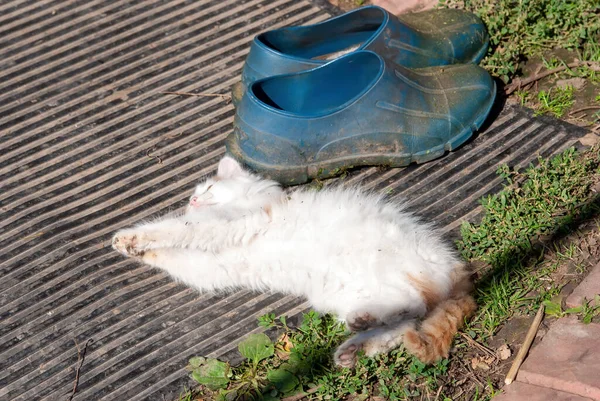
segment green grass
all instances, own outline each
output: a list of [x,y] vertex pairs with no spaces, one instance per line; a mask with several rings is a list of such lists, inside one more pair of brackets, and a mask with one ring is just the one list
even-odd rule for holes
[[497,194],[482,199],[481,203],[485,213],[480,224],[464,223],[461,230],[462,240],[457,243],[465,259],[485,261],[489,266],[477,286],[477,300],[480,307],[478,314],[471,322],[469,329],[479,340],[484,341],[496,332],[499,327],[518,310],[525,311],[535,310],[541,302],[557,294],[560,288],[541,280],[555,270],[562,261],[571,258],[575,250],[569,247],[562,254],[558,252],[553,263],[542,263],[545,249],[542,244],[567,233],[581,219],[596,213],[598,208],[594,200],[591,187],[599,177],[600,153],[596,147],[580,155],[573,148],[556,157],[548,160],[538,159],[538,165],[521,172],[502,167],[498,172],[507,182],[505,189]]
[[473,12],[482,18],[488,29],[490,37],[490,50],[482,65],[494,75],[500,77],[504,82],[508,82],[519,73],[519,63],[534,56],[541,56],[543,52],[557,47],[581,52],[584,57],[591,57],[585,51],[595,53],[588,45],[587,51],[585,44],[597,43],[600,36],[600,19],[598,13],[600,6],[597,0],[581,0],[575,1],[553,0],[447,0],[440,3],[444,5],[462,8]]
[[[579,59],[593,62],[600,63],[600,45],[599,41],[591,41],[584,44],[582,48],[579,52]],[[600,70],[599,66],[594,67],[587,66],[581,67],[575,70],[571,75],[577,76],[588,79],[592,82],[596,83],[600,82]]]
[[469,259],[478,258],[492,262],[509,254],[531,249],[531,238],[538,236],[551,234],[573,220],[575,215],[580,212],[581,202],[589,198],[591,186],[597,177],[600,154],[596,147],[581,154],[571,148],[551,159],[538,158],[538,165],[522,171],[515,171],[506,166],[499,168],[498,173],[506,182],[505,188],[497,194],[488,196],[480,200],[485,214],[480,224],[464,223],[461,230],[463,239],[458,243],[464,256]]
[[535,112],[535,115],[550,114],[557,118],[562,117],[566,111],[574,104],[574,90],[572,86],[567,86],[565,87],[558,87],[550,89],[547,91],[543,90],[539,91],[538,98],[539,104]]

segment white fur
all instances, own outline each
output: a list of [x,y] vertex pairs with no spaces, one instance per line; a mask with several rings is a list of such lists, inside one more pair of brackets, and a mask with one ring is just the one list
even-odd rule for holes
[[176,278],[201,290],[216,290],[240,287],[256,290],[273,290],[306,297],[318,311],[335,313],[341,320],[365,312],[383,324],[395,324],[407,317],[423,316],[426,312],[425,302],[420,292],[407,277],[407,273],[431,283],[444,296],[451,290],[451,272],[461,263],[456,254],[429,225],[422,223],[399,205],[386,202],[381,196],[354,189],[333,188],[320,191],[298,189],[286,195],[275,182],[257,177],[245,171],[232,158],[226,157],[220,162],[218,174],[197,187],[185,214],[120,231],[115,235],[113,246],[123,254],[140,258],[147,264],[163,269]]

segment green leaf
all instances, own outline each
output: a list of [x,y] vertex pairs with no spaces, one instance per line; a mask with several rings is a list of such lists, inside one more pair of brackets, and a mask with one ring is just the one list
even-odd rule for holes
[[238,393],[236,389],[227,390],[225,389],[221,389],[217,395],[216,400],[214,401],[234,401],[238,399]]
[[196,369],[202,365],[206,362],[206,358],[202,357],[192,357],[189,361],[189,365],[190,365],[192,369]]
[[300,383],[297,377],[292,374],[286,370],[282,369],[275,369],[277,370],[272,370],[267,373],[267,378],[281,393],[286,394],[292,391],[297,388]]
[[229,372],[230,368],[228,363],[222,362],[215,359],[207,359],[204,363],[192,372],[193,379],[212,390],[224,388],[229,384]]
[[574,314],[581,313],[583,309],[582,306],[578,306],[576,307],[570,308],[565,310],[564,313],[567,314]]
[[271,356],[274,354],[274,346],[271,340],[263,333],[259,333],[257,334],[252,334],[239,344],[238,348],[241,355],[250,360],[256,364],[262,360]]
[[560,305],[554,302],[548,300],[544,301],[543,302],[545,308],[545,313],[552,316],[561,316],[562,314],[562,309]]

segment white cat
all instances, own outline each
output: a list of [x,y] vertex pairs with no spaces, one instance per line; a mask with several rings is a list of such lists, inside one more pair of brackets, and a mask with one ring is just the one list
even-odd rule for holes
[[[319,191],[300,189],[286,194],[276,182],[247,173],[233,158],[225,157],[219,163],[217,175],[198,185],[184,215],[144,224],[117,232],[113,239],[113,247],[123,254],[164,270],[177,279],[200,290],[217,290],[242,287],[254,290],[272,290],[306,297],[317,311],[333,313],[346,322],[350,330],[361,331],[341,345],[334,356],[338,365],[349,367],[354,365],[358,351],[363,350],[369,356],[395,349],[403,341],[408,349],[424,362],[431,362],[448,355],[453,336],[477,306],[469,295],[470,281],[463,262],[432,228],[398,206],[384,201],[381,197],[354,189],[333,188]],[[416,318],[425,317],[417,329]]]

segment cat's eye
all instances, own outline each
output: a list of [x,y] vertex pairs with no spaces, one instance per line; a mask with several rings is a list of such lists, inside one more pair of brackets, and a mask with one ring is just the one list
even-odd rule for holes
[[214,184],[212,184],[208,186],[206,190],[207,191],[208,191],[212,188]]

